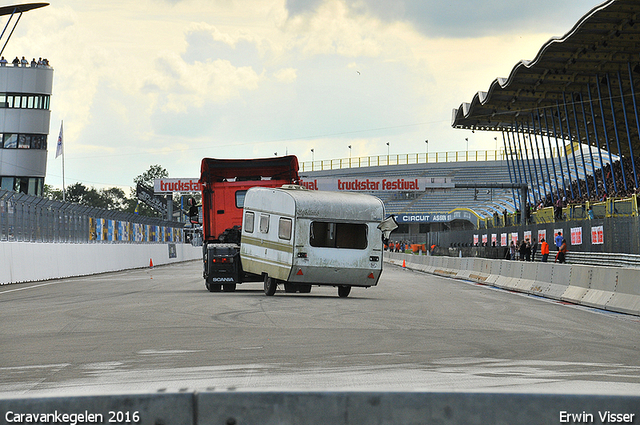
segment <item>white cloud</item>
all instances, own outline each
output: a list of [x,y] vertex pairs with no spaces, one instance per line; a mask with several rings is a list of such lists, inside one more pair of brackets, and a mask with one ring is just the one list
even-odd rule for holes
[[[352,156],[386,155],[389,140],[391,153],[423,152],[428,138],[430,152],[464,149],[464,138],[470,136],[450,128],[451,110],[470,100],[477,90],[486,90],[493,79],[507,74],[519,59],[532,58],[549,36],[562,34],[568,27],[542,33],[531,29],[483,37],[451,38],[445,32],[431,32],[416,24],[421,12],[414,1],[397,2],[386,6],[384,1],[347,0],[299,1],[291,15],[286,1],[238,0],[229,1],[189,0],[178,1],[148,0],[98,3],[81,0],[59,0],[47,7],[26,13],[6,51],[10,55],[47,56],[55,69],[50,140],[57,135],[60,120],[64,118],[68,176],[72,179],[124,186],[153,163],[162,163],[174,176],[197,176],[202,156],[232,157],[271,156],[274,152],[300,155],[300,161],[311,160],[310,149],[315,148],[315,160],[349,156],[346,146],[352,145]],[[470,148],[494,148],[493,135],[475,133],[470,139]],[[481,1],[467,1],[465,6],[472,11],[487,6]],[[452,6],[444,0],[424,3],[444,8]],[[46,183],[60,185],[55,172],[50,173]],[[444,13],[437,23],[443,28],[458,24],[446,23]],[[492,15],[493,22],[510,20],[510,16]],[[573,10],[589,11],[587,6],[574,6]]]
[[279,81],[285,83],[291,83],[295,81],[297,76],[297,70],[294,68],[284,68],[278,70],[274,72],[274,78]]

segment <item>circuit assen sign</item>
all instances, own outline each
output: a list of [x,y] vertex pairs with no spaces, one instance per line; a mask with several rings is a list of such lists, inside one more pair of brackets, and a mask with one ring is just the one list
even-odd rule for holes
[[374,178],[322,178],[303,179],[300,184],[310,190],[341,191],[396,191],[400,192],[413,191],[422,191],[432,188],[454,188],[454,183],[452,178],[448,177],[439,177],[435,178],[431,177],[407,178],[396,177]]
[[394,217],[399,224],[422,223],[433,223],[450,222],[456,220],[466,220],[477,225],[478,223],[478,217],[470,211],[464,210],[456,210],[446,213],[413,214],[399,214]]
[[199,183],[199,178],[162,178],[158,179],[154,179],[154,193],[165,193],[182,192],[186,193],[195,192],[201,192],[203,184]]

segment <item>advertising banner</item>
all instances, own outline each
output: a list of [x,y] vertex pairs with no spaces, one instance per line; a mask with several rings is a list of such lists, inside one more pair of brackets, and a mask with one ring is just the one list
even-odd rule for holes
[[154,179],[154,193],[169,193],[178,192],[182,193],[201,192],[203,185],[199,183],[199,178],[161,178],[159,179]]
[[604,243],[603,236],[603,226],[596,226],[591,228],[592,244],[602,244]]
[[571,228],[571,245],[581,245],[582,243],[582,227],[574,227],[576,228]]
[[301,180],[300,184],[310,190],[341,191],[400,191],[404,192],[409,191],[424,191],[430,188],[454,188],[454,183],[452,177],[429,177],[407,178],[403,177],[367,178],[334,178],[323,177],[305,180]]
[[544,239],[546,240],[546,229],[541,229],[543,230],[538,230],[538,241],[542,241],[540,240]]

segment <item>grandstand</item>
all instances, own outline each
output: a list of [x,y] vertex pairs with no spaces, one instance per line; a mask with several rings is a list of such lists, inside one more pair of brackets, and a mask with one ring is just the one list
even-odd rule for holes
[[[510,212],[515,211],[513,192],[509,189],[476,189],[435,188],[422,191],[373,191],[367,192],[380,198],[385,204],[387,214],[424,214],[447,213],[455,209],[468,209],[473,211],[477,216],[487,218],[492,216],[494,212],[502,213],[506,209]],[[456,183],[505,183],[511,183],[507,161],[503,160],[491,161],[467,161],[390,165],[331,169],[318,171],[304,171],[300,173],[303,180],[324,177],[361,178],[398,178],[417,177],[434,178],[449,177]],[[353,164],[359,163],[353,160]]]

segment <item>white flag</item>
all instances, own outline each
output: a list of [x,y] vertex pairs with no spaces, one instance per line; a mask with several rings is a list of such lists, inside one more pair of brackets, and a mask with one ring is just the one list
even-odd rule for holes
[[63,124],[61,121],[61,126],[59,136],[57,141],[56,154],[55,158],[59,157],[63,152]]

